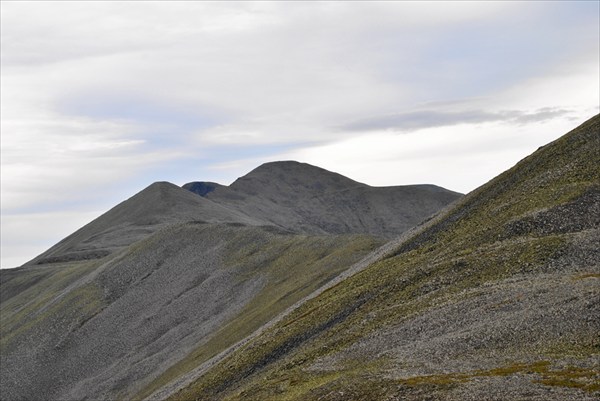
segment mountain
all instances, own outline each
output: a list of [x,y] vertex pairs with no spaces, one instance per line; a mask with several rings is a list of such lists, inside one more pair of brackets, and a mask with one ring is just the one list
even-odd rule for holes
[[184,186],[208,199],[244,214],[258,218],[269,224],[299,232],[311,234],[335,234],[366,233],[391,239],[458,198],[460,194],[432,185],[417,185],[386,187],[373,187],[357,182],[338,174],[308,164],[291,161],[264,163],[245,176],[238,179],[228,187],[212,183],[189,183]]
[[[387,215],[387,233],[395,227],[407,227],[413,219],[422,219],[461,195],[436,187],[372,188],[319,168],[299,163],[283,162],[263,165],[228,187],[212,183],[186,185],[185,189],[166,182],[155,183],[94,220],[20,268],[0,271],[0,378],[0,400],[105,400],[139,398],[188,373],[255,332],[308,295],[355,265],[386,242],[365,224],[345,225],[343,218],[350,212],[360,221],[370,220],[378,212],[347,206],[344,212],[329,212],[352,202],[358,190],[381,195],[373,196],[372,202],[412,200],[389,206],[398,215]],[[332,228],[326,231],[321,221],[326,221]]]
[[269,225],[300,234],[370,234],[388,238],[400,234],[462,195],[430,184],[422,185],[387,187],[371,187],[323,169],[302,163],[288,161],[267,163],[238,179],[229,187],[209,182],[196,182],[185,184],[182,188],[167,182],[156,182],[80,229],[28,263],[38,264],[98,259],[120,250],[171,224],[186,221],[202,221],[212,223],[237,223],[256,226]]
[[150,399],[194,400],[597,400],[600,395],[600,286],[600,116],[596,116],[563,137],[539,149],[517,165],[471,193],[430,220],[387,244],[374,258],[352,270],[353,274],[325,285],[291,311],[226,354],[198,367],[196,372],[163,389]]
[[183,188],[188,190],[201,196],[204,196],[219,187],[222,187],[222,185],[217,183],[211,182],[194,182],[183,185]]
[[207,199],[195,196],[173,184],[166,182],[156,182],[132,197],[118,205],[60,242],[27,264],[40,264],[95,259],[103,257],[122,249],[164,227],[178,222],[200,220],[214,223],[221,222],[234,222],[244,224],[261,224],[257,220],[228,209]]

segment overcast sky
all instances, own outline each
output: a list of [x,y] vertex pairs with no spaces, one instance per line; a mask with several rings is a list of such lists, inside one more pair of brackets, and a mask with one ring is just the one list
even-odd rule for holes
[[227,184],[264,162],[290,159],[311,163],[371,185],[435,184],[466,193],[491,179],[540,146],[562,135],[600,111],[599,76],[599,1],[567,2],[281,2],[248,3],[220,2],[1,2],[1,267],[13,267],[22,264],[105,211],[155,181],[166,180],[180,185],[193,180],[209,180]]

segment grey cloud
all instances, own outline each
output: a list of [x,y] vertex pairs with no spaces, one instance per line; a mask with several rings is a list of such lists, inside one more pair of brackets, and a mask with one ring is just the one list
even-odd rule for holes
[[556,108],[546,107],[547,108],[542,108],[532,113],[526,113],[517,111],[513,112],[512,111],[513,115],[509,122],[514,122],[520,124],[526,124],[539,122],[543,122],[559,117],[567,115],[573,112],[570,110],[560,109]]
[[500,122],[523,125],[538,122],[543,122],[572,113],[572,111],[558,108],[542,108],[532,112],[528,112],[516,110],[511,110],[496,112],[491,112],[483,110],[473,110],[452,112],[432,110],[424,110],[393,114],[373,117],[357,121],[341,127],[342,131],[396,130],[401,131],[413,131],[421,129],[455,125],[469,123]]

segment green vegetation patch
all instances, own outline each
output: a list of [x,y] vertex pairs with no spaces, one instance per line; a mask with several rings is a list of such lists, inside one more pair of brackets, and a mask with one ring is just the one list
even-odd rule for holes
[[589,279],[594,279],[600,278],[600,273],[584,273],[576,275],[572,278],[575,281]]
[[588,392],[593,392],[600,391],[600,371],[594,369],[572,366],[568,366],[561,369],[552,369],[550,361],[539,361],[532,363],[517,363],[488,370],[481,370],[462,373],[434,374],[435,375],[415,376],[397,381],[401,384],[409,386],[425,386],[429,385],[450,386],[467,382],[478,377],[489,377],[510,376],[518,374],[525,375],[536,375],[532,382],[552,386],[572,388],[578,388]]
[[600,370],[585,368],[574,366],[569,366],[562,369],[554,370],[547,370],[541,373],[542,378],[536,381],[537,382],[545,385],[572,388],[578,388],[588,392],[596,392],[600,391]]

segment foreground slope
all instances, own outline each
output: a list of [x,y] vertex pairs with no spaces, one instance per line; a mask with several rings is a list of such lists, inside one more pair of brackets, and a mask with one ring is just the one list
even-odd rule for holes
[[170,400],[468,400],[596,400],[600,394],[599,290],[600,264],[600,116],[596,116],[561,138],[539,150],[408,235],[391,248],[388,254],[358,273],[322,292],[207,370],[199,379],[180,391],[171,394]]

